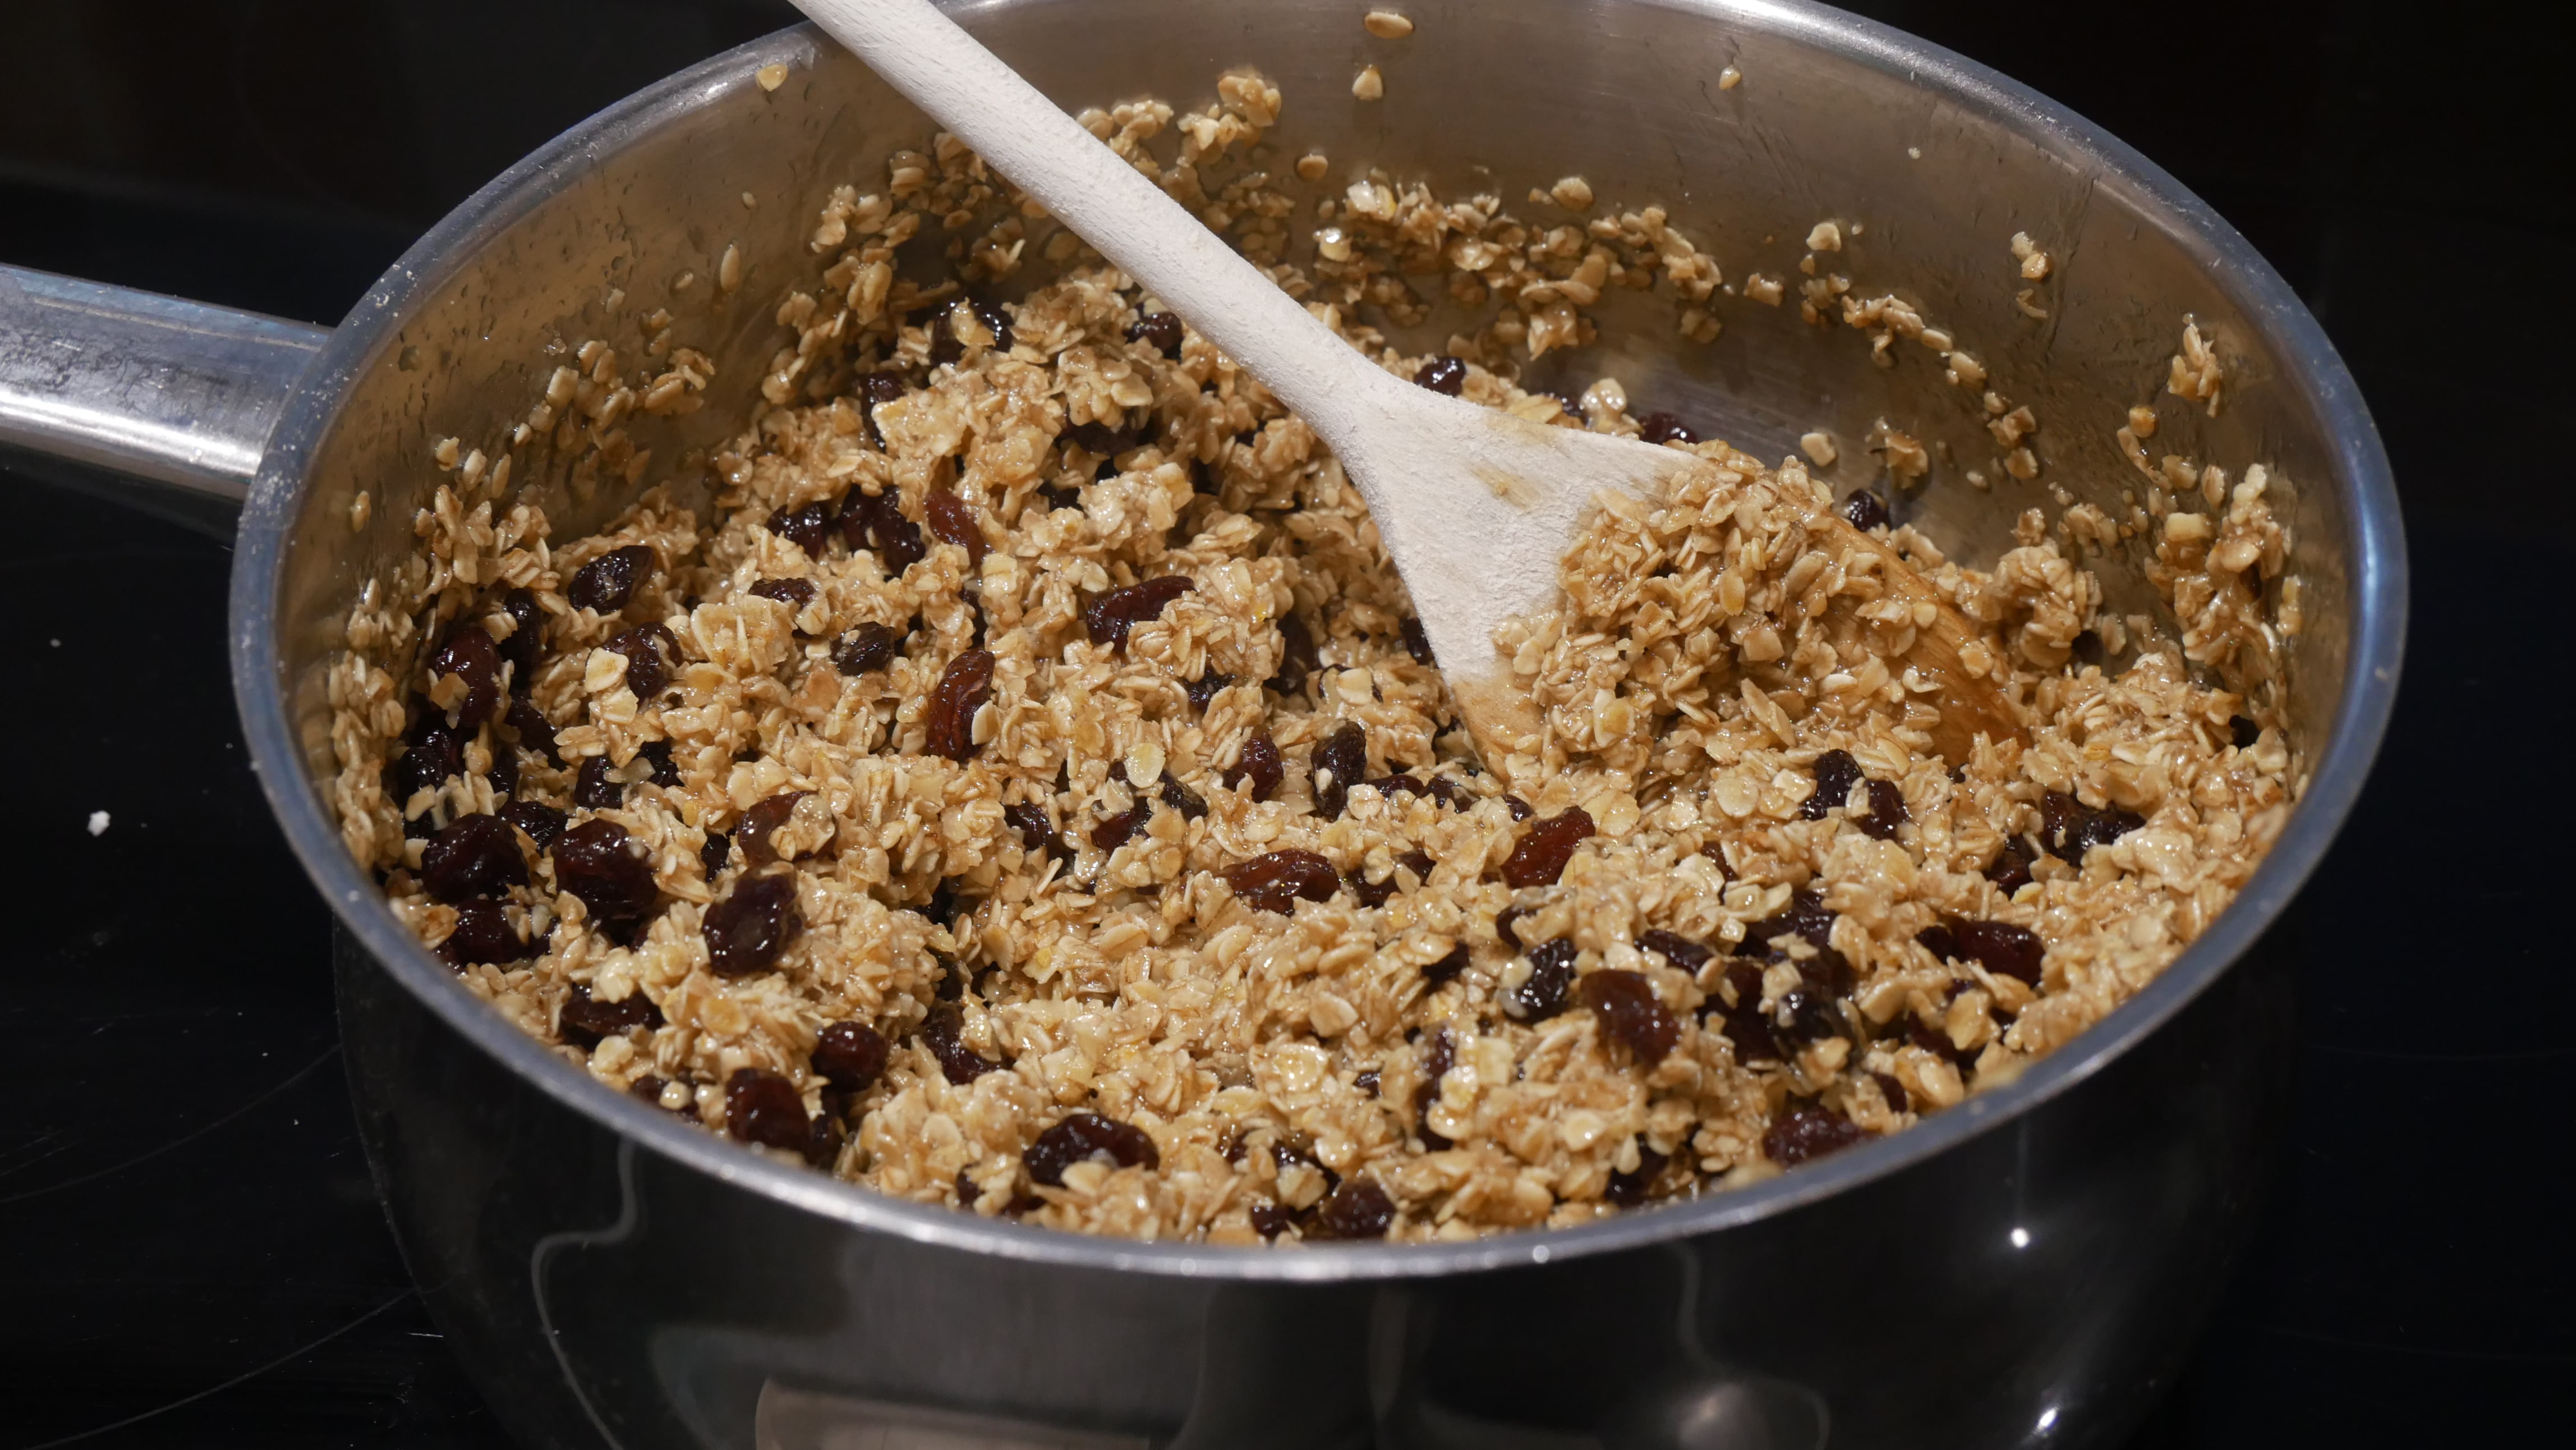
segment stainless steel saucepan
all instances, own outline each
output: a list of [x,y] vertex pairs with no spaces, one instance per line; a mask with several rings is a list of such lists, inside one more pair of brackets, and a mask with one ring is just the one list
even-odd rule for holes
[[[2150,162],[2053,103],[1936,47],[1797,0],[1410,0],[1411,39],[1373,41],[1343,0],[978,0],[955,10],[990,47],[1069,107],[1144,95],[1204,101],[1223,68],[1255,64],[1286,87],[1280,159],[1323,148],[1337,187],[1370,163],[1457,195],[1585,177],[1603,199],[1660,203],[1729,273],[1796,273],[1810,227],[1835,217],[1848,238],[1827,269],[1910,299],[2042,419],[2043,480],[1961,477],[1995,452],[1976,398],[1910,357],[1879,369],[1860,333],[1733,298],[1713,345],[1677,338],[1668,312],[1605,307],[1602,336],[1563,375],[1617,374],[1638,406],[1676,410],[1771,458],[1819,426],[1845,439],[1844,487],[1866,476],[1860,441],[1883,416],[1921,437],[1937,466],[1902,514],[1978,561],[2054,486],[2121,517],[2136,476],[2111,439],[2126,406],[2155,398],[2187,316],[2218,343],[2228,382],[2216,417],[2166,398],[2157,449],[2272,470],[2306,591],[2290,730],[2310,769],[2288,829],[2238,902],[2153,985],[2064,1051],[1917,1127],[1750,1188],[1582,1227],[1456,1245],[1247,1251],[1092,1240],[893,1201],[769,1161],[596,1084],[476,1001],[400,926],[336,832],[323,673],[360,584],[409,551],[437,437],[496,438],[539,392],[559,339],[637,347],[636,314],[666,305],[745,405],[779,337],[772,311],[820,265],[805,240],[832,185],[881,185],[887,153],[927,140],[921,117],[810,29],[788,30],[682,73],[593,118],[492,182],[411,249],[334,332],[0,269],[0,445],[202,516],[239,511],[230,636],[240,711],[279,822],[339,920],[338,977],[347,1060],[378,1181],[411,1267],[463,1364],[523,1441],[560,1446],[1816,1447],[2106,1444],[2136,1422],[2176,1363],[2248,1226],[2284,1093],[2289,1031],[2279,923],[2352,805],[2389,715],[2402,641],[2405,560],[2388,467],[2356,388],[2306,309],[2242,239]],[[742,424],[742,410],[628,424],[666,469]],[[524,478],[572,538],[623,504],[615,485],[583,497],[531,461]],[[2123,609],[2150,607],[2137,554],[2092,560]],[[2021,300],[2013,232],[2040,239],[2056,269]],[[1364,59],[1385,72],[1382,102],[1349,97]]]

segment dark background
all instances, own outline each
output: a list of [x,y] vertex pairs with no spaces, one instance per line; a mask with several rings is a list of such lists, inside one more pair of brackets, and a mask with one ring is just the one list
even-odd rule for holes
[[[2558,314],[2571,252],[2561,12],[2442,7],[2016,5],[1887,0],[1857,9],[1961,51],[2070,104],[2161,162],[2245,232],[2314,307],[2366,391],[2396,461],[2416,575],[2406,685],[2373,788],[2302,904],[2306,945],[2298,1113],[2265,1218],[2199,1353],[2136,1448],[2494,1443],[2562,1435],[2576,1404],[2566,1111],[2576,967],[2535,910],[2548,881],[2567,879],[2565,769],[2537,739],[2558,711],[2538,624],[2559,616],[2576,559],[2562,521],[2570,347]],[[327,916],[277,838],[244,760],[223,669],[224,547],[15,477],[0,481],[19,526],[0,535],[8,757],[25,763],[0,964],[0,1036],[19,1065],[0,1125],[0,1450],[56,1445],[489,1446],[499,1436],[411,1292],[374,1200],[345,1098],[326,967]],[[793,18],[771,0],[134,0],[0,5],[0,260],[328,323],[425,227],[524,152],[629,90]],[[115,825],[95,840],[79,824],[103,807]]]

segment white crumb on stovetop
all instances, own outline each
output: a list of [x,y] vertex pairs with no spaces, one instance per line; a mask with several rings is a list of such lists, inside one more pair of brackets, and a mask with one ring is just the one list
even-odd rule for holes
[[110,813],[104,810],[90,812],[87,822],[88,833],[94,837],[100,836],[109,828],[111,821]]

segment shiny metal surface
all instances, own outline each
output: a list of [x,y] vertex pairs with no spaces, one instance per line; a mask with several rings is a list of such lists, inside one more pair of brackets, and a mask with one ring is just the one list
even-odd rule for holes
[[[2314,322],[2260,257],[2149,162],[2040,98],[1942,51],[1817,6],[1708,0],[1423,0],[1377,105],[1346,99],[1367,38],[1323,0],[1248,8],[1133,0],[988,0],[956,11],[996,51],[1071,106],[1152,93],[1195,104],[1225,66],[1256,63],[1288,89],[1279,146],[1328,150],[1337,186],[1366,161],[1453,191],[1520,192],[1577,171],[1605,198],[1660,202],[1734,277],[1793,272],[1809,225],[1831,215],[1853,236],[1831,267],[1914,300],[2043,418],[2042,452],[2070,497],[2114,505],[2132,477],[2108,439],[2121,407],[2153,398],[2186,314],[2230,360],[2228,407],[2215,419],[2168,404],[2157,448],[2274,469],[2308,589],[2291,730],[2311,769],[2302,805],[2238,903],[2153,986],[2056,1057],[1919,1127],[1746,1190],[1566,1231],[1452,1245],[1259,1252],[1093,1241],[891,1201],[756,1157],[590,1082],[475,1001],[396,922],[341,846],[320,788],[331,766],[318,680],[358,583],[407,551],[435,437],[490,436],[526,408],[558,339],[634,344],[632,314],[662,304],[745,393],[778,337],[769,310],[814,265],[802,232],[832,184],[876,182],[886,152],[924,140],[920,118],[805,30],[783,31],[615,106],[498,179],[420,242],[334,334],[274,431],[242,521],[234,598],[235,678],[248,733],[286,834],[341,918],[337,958],[349,1059],[374,1164],[411,1263],[467,1365],[530,1444],[738,1445],[872,1425],[891,1444],[968,1414],[997,1445],[1071,1432],[1165,1445],[1607,1446],[2104,1444],[2146,1406],[2241,1237],[2282,1094],[2281,913],[2349,810],[2386,723],[2404,624],[2404,556],[2386,464],[2360,399]],[[1989,452],[1976,399],[1910,358],[1880,370],[1859,334],[1734,301],[1717,344],[1686,351],[1661,313],[1605,305],[1603,344],[1572,360],[1771,457],[1820,424],[1846,439],[1843,487],[1865,476],[1858,440],[1882,416],[1951,453],[1900,513],[1974,559],[2045,493],[2029,485],[1966,486],[1963,461]],[[2059,263],[2040,319],[2023,313],[2006,239],[2018,229],[2050,241]],[[623,502],[530,467],[523,484],[578,532]],[[730,425],[718,408],[636,432],[665,461],[706,446]],[[2135,557],[2092,560],[2118,600],[2146,599]],[[751,263],[737,293],[703,283],[731,244]],[[370,490],[374,521],[353,534],[348,504]],[[776,93],[751,80],[771,60],[792,68]]]
[[329,335],[325,329],[0,264],[0,452],[81,467],[85,481],[124,477],[155,488],[136,494],[166,512],[228,534],[285,400]]

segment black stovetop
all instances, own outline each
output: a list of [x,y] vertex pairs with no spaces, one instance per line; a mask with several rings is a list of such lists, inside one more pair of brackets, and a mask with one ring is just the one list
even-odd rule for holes
[[[1898,1],[1857,8],[1976,56],[2072,104],[2166,165],[2249,234],[2315,307],[2369,395],[2398,466],[2416,578],[2405,688],[2373,788],[2299,907],[2305,945],[2298,1109],[2262,1226],[2191,1365],[2136,1446],[2417,1445],[2517,1441],[2576,1412],[2576,1278],[2564,1226],[2576,1139],[2564,1126],[2576,962],[2540,934],[2538,904],[2568,864],[2558,767],[2537,746],[2551,698],[2524,638],[2575,572],[2554,422],[2576,390],[2549,305],[2571,260],[2566,155],[2516,137],[2561,43],[2496,18],[2297,3],[2175,12]],[[486,1446],[501,1438],[408,1285],[357,1148],[335,1037],[324,911],[280,841],[245,761],[224,668],[225,546],[16,476],[0,479],[17,525],[0,536],[0,650],[18,661],[4,710],[17,893],[0,917],[0,1040],[21,1065],[0,1124],[0,1450],[52,1445]],[[483,179],[601,103],[790,17],[774,0],[557,0],[547,3],[169,3],[0,7],[0,259],[315,320],[334,320],[409,239]]]

